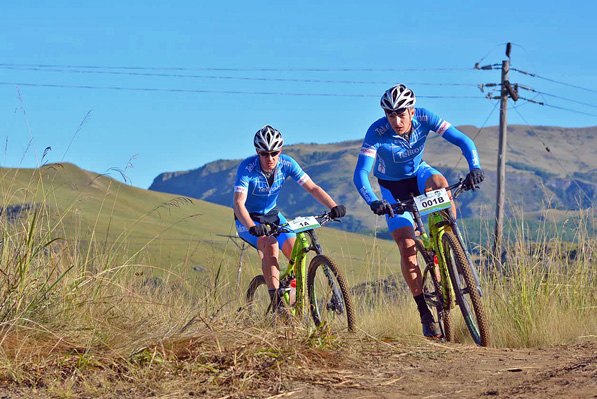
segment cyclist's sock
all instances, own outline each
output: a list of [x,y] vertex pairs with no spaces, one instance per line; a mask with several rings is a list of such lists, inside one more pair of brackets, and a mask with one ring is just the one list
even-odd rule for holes
[[267,289],[274,307],[274,309],[280,306],[281,305],[283,296],[285,291],[290,289],[288,287],[288,289],[282,287],[275,289]]
[[279,300],[278,289],[268,289],[268,292],[272,303],[274,307],[274,308],[278,306]]
[[424,294],[421,294],[413,297],[417,305],[419,313],[420,313],[421,320],[425,320],[432,316],[430,311],[425,301]]

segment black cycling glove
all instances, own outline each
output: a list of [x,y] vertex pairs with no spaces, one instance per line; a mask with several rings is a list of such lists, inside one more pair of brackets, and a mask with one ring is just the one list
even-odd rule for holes
[[390,204],[385,200],[376,200],[371,203],[370,206],[371,209],[375,214],[380,215],[388,214],[391,218],[392,217],[394,216],[394,212]]
[[485,178],[485,174],[482,169],[478,168],[475,168],[470,171],[467,176],[466,175],[465,181],[472,186],[473,186],[482,182]]
[[260,237],[261,236],[265,236],[268,232],[267,226],[263,224],[258,224],[260,225],[256,225],[249,228],[249,233],[254,236]]
[[335,219],[343,217],[346,215],[346,207],[343,205],[337,205],[330,210],[329,215],[332,219]]

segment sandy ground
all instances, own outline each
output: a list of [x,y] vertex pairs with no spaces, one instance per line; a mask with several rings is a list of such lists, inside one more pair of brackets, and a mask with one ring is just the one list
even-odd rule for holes
[[202,384],[193,384],[184,375],[160,380],[161,388],[140,390],[138,385],[111,392],[95,390],[95,394],[81,386],[67,394],[11,384],[0,386],[0,398],[97,397],[138,397],[176,398],[180,397],[239,398],[345,398],[349,399],[372,398],[489,398],[597,398],[597,339],[588,336],[582,343],[566,346],[557,346],[533,349],[507,349],[485,348],[418,339],[411,342],[358,339],[337,350],[314,350],[309,354],[310,362],[284,366],[295,367],[292,373],[267,372],[259,385],[242,390],[234,383],[212,389]]
[[355,367],[329,371],[324,379],[297,384],[291,387],[284,397],[338,398],[480,398],[484,397],[519,398],[597,398],[597,343],[594,339],[585,343],[571,346],[558,346],[536,349],[499,349],[430,343],[414,350],[388,343],[384,349],[362,351],[360,360],[355,362]]

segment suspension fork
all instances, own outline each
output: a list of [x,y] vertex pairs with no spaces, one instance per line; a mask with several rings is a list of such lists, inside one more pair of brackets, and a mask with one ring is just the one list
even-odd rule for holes
[[447,268],[448,267],[442,243],[442,239],[445,232],[446,223],[445,218],[440,212],[435,212],[429,215],[429,226],[431,234],[431,243],[438,257],[438,264],[442,281],[440,285],[441,285],[443,292],[444,309],[451,309],[453,301],[451,298],[455,298],[455,295],[453,287]]
[[481,286],[480,279],[478,274],[477,269],[472,261],[468,250],[462,237],[462,235],[454,217],[450,214],[446,212],[446,218],[458,241],[461,246],[464,250],[470,269],[472,270],[476,285],[480,296],[483,296],[483,292]]
[[[335,281],[330,270],[326,265],[322,265],[324,273],[327,278],[329,287],[331,288],[334,297],[338,299],[341,298],[341,293],[338,286],[333,282]],[[304,252],[308,252],[310,250],[314,250],[317,255],[323,255],[323,250],[314,231],[309,229],[307,232],[310,238],[311,246]],[[343,303],[341,300],[337,300],[339,304]]]
[[291,253],[290,262],[294,267],[296,278],[296,296],[294,310],[295,315],[302,317],[303,308],[305,300],[307,274],[306,271],[306,254],[309,250],[309,241],[304,232],[301,232],[296,234],[296,240]]

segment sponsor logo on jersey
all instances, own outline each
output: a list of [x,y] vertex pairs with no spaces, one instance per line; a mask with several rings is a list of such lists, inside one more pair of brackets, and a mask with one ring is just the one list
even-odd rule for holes
[[236,226],[237,232],[239,233],[243,233],[248,232],[248,229],[241,223],[237,221]]
[[378,157],[378,165],[377,170],[383,174],[385,174],[386,170],[385,164],[383,160],[383,159]]
[[266,196],[273,195],[279,191],[281,187],[281,184],[276,184],[275,181],[271,188],[269,187],[267,183],[259,181],[255,186],[254,186],[252,194],[258,196]]
[[239,186],[235,186],[234,188],[234,192],[245,193],[249,192],[247,191],[249,190],[245,187]]
[[301,178],[297,181],[300,186],[301,184],[301,186],[307,182],[310,178],[306,173],[304,173]]
[[400,147],[392,146],[392,150],[394,162],[402,162],[408,158],[412,158],[420,153],[424,149],[423,142],[418,146],[414,148],[407,149]]
[[376,128],[375,127],[375,131],[379,134],[377,135],[382,135],[388,131],[390,127],[389,123],[385,123],[387,124],[380,126]]
[[475,166],[480,167],[480,163],[477,150],[475,148],[472,152],[472,156],[473,166]]
[[254,162],[248,163],[245,169],[250,172],[251,172],[256,168],[258,160],[256,159]]
[[359,190],[359,191],[364,199],[368,204],[373,198],[369,195],[368,191],[365,186],[362,186]]
[[279,164],[284,165],[282,166],[290,167],[292,166],[292,162],[287,160],[279,159]]
[[442,121],[442,122],[439,127],[437,131],[437,134],[441,135],[440,136],[452,125],[446,121]]
[[376,150],[374,148],[368,147],[363,146],[360,150],[360,154],[361,154],[368,157],[375,158],[376,154]]

